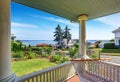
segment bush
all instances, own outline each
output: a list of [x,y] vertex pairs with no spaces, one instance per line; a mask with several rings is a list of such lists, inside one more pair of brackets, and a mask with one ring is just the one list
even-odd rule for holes
[[79,48],[72,48],[69,50],[69,54],[72,59],[75,55],[78,49]]
[[91,54],[90,57],[90,58],[97,59],[98,57],[98,53],[93,53],[95,54]]
[[43,51],[42,47],[33,47],[32,46],[31,51],[39,55],[41,55]]
[[120,53],[120,49],[102,49],[102,52],[105,53]]
[[101,41],[96,41],[95,43],[95,47],[98,48],[99,48],[99,43],[100,45]]
[[28,55],[28,59],[32,59],[35,58],[35,53],[31,52],[29,52]]
[[74,45],[75,48],[79,48],[79,44],[77,43],[75,44]]
[[60,61],[61,57],[60,55],[54,55],[49,58],[49,59],[51,62],[55,62]]
[[44,53],[51,55],[52,50],[54,50],[50,47],[44,47],[43,50]]
[[14,53],[13,57],[16,58],[20,59],[21,60],[25,59],[24,58],[24,52],[20,51],[15,53]]
[[49,58],[49,54],[42,54],[42,57]]
[[11,49],[14,53],[15,52],[23,50],[24,47],[22,46],[26,46],[21,43],[23,42],[17,41],[11,41]]
[[63,57],[60,61],[60,63],[63,63],[69,60],[69,58]]
[[104,43],[104,48],[107,49],[115,49],[115,44],[113,43],[106,43],[105,45]]

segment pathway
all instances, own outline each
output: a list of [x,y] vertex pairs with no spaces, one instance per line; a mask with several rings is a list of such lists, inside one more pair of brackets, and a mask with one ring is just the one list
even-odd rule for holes
[[120,56],[111,56],[101,55],[101,57],[103,57],[112,58],[111,62],[113,62],[119,64],[120,64]]

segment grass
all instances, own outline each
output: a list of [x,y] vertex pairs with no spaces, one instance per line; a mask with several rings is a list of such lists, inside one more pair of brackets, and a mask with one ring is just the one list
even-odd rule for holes
[[102,48],[93,48],[89,50],[94,50],[96,52],[102,51]]
[[46,68],[48,68],[52,66],[55,66],[57,64],[49,62],[48,59],[33,59],[29,60],[16,62],[12,62],[12,72],[16,74],[17,76],[21,76],[34,72],[45,69]]
[[102,53],[102,55],[111,56],[120,56],[120,53]]
[[102,52],[105,53],[120,53],[120,49],[102,49]]
[[98,48],[94,48],[90,50],[95,50],[93,51],[97,52],[101,51],[101,54],[105,55],[114,56],[120,56],[120,49],[106,49]]

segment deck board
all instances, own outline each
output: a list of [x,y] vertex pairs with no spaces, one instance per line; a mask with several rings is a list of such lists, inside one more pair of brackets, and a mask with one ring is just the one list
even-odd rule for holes
[[66,82],[80,82],[78,75],[74,75],[74,76],[67,80]]

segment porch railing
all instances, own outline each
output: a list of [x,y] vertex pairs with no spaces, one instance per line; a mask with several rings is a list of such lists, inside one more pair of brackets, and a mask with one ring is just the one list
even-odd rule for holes
[[92,59],[89,59],[85,60],[75,60],[71,61],[74,66],[75,67],[81,81],[82,82],[120,82],[120,66],[119,64],[111,63],[113,62],[104,61],[97,59],[96,60]]
[[76,72],[74,68],[71,64],[70,62],[65,62],[67,63],[60,64],[60,65],[49,68],[36,72],[23,76],[17,78],[16,81],[19,82],[63,82],[71,77],[76,74]]

